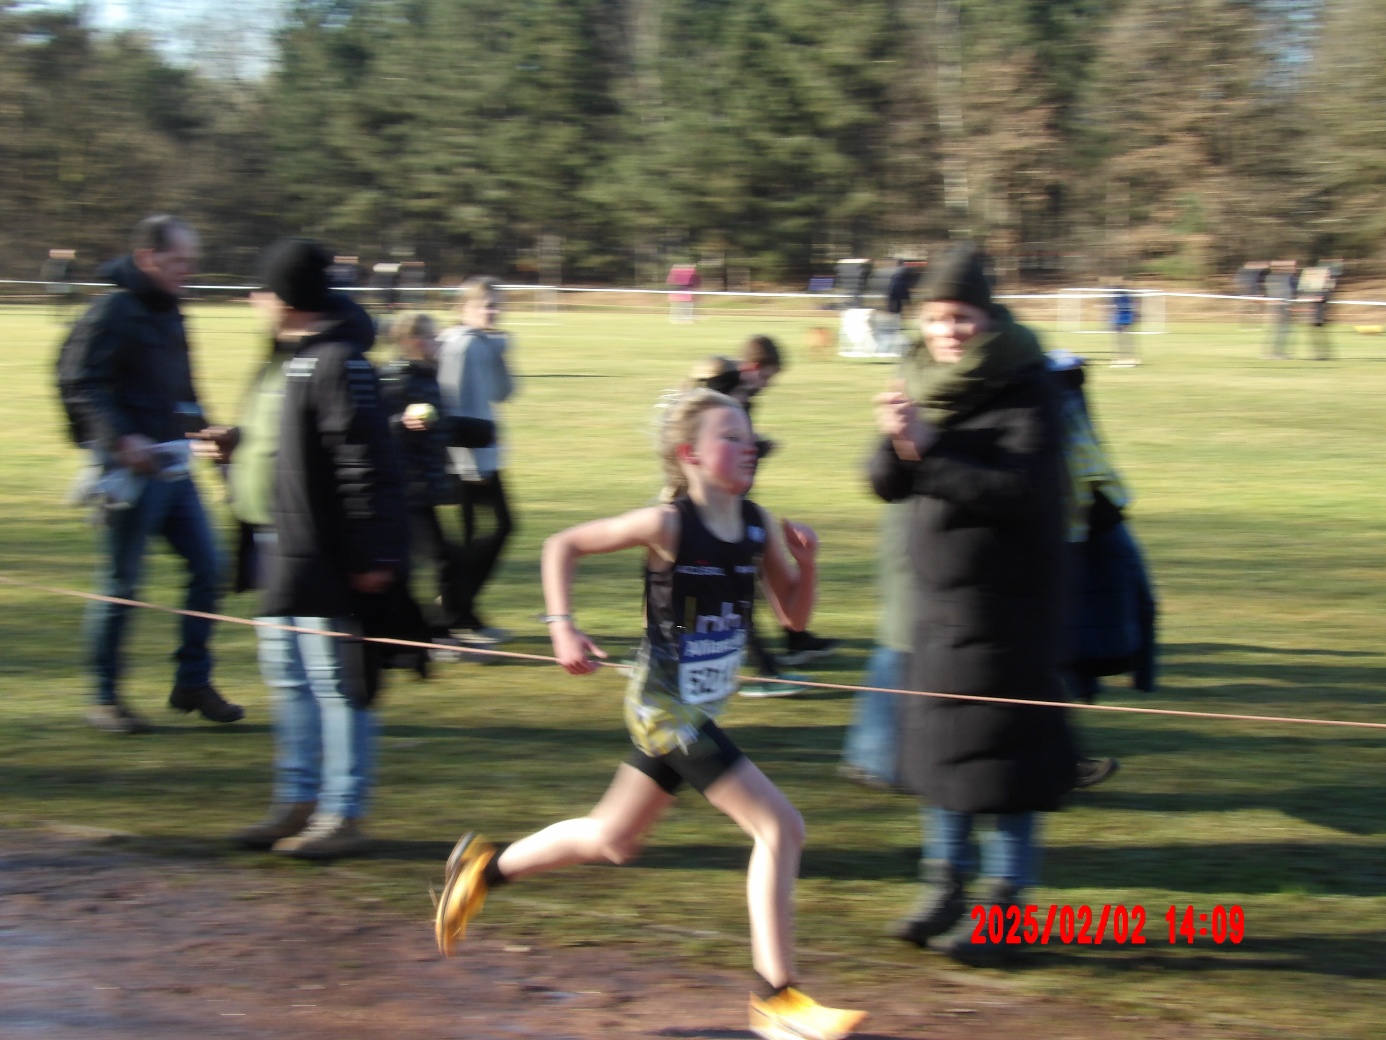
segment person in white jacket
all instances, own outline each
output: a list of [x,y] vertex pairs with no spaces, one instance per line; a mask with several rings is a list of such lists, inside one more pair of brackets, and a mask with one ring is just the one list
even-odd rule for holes
[[[509,632],[487,625],[477,613],[475,600],[492,573],[515,526],[501,475],[503,456],[498,427],[497,443],[487,448],[449,448],[451,476],[461,508],[463,532],[460,566],[455,569],[458,585],[450,599],[455,603],[454,616],[448,619],[454,637],[466,645],[494,645],[508,639]],[[460,323],[442,333],[437,375],[446,414],[496,422],[494,405],[508,400],[516,387],[507,363],[509,337],[497,328],[503,305],[496,278],[474,277],[461,286],[458,306]]]

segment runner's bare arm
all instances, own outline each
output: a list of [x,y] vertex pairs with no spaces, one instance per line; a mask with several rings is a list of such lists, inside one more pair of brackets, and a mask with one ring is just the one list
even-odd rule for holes
[[678,535],[678,515],[674,507],[665,505],[634,510],[621,515],[587,522],[552,535],[544,543],[541,564],[542,580],[551,639],[560,665],[572,675],[588,674],[599,666],[590,656],[607,657],[572,621],[571,591],[577,563],[583,556],[608,553],[639,547],[647,548],[652,566],[658,566],[657,561],[671,561],[676,550]]
[[816,533],[810,527],[784,519],[777,525],[769,514],[762,509],[762,521],[768,536],[763,566],[767,598],[783,624],[797,632],[807,626],[816,599],[816,556],[818,545]]

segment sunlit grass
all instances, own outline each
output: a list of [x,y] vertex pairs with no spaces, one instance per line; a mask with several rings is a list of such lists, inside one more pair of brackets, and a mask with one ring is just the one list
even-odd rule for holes
[[[1088,713],[1077,716],[1090,751],[1123,758],[1118,777],[1044,820],[1045,863],[1033,903],[1143,904],[1148,946],[1051,949],[1014,977],[1020,988],[1148,1019],[1199,1022],[1207,1035],[1377,1036],[1386,961],[1386,741],[1380,733]],[[1381,721],[1386,658],[1380,639],[1386,608],[1386,482],[1380,478],[1380,405],[1386,381],[1380,341],[1340,333],[1338,362],[1260,362],[1259,335],[1229,326],[1179,326],[1142,342],[1149,363],[1132,371],[1093,366],[1089,388],[1105,436],[1137,496],[1132,518],[1160,587],[1164,652],[1161,692],[1149,697],[1114,688],[1109,700],[1189,709]],[[249,629],[218,629],[219,683],[250,711],[246,723],[225,730],[162,716],[174,622],[166,614],[140,616],[130,641],[129,699],[163,724],[153,737],[117,741],[80,725],[87,680],[80,660],[78,600],[0,585],[0,823],[84,822],[136,834],[138,847],[168,855],[221,857],[243,869],[311,880],[326,869],[345,892],[381,896],[422,917],[449,842],[468,825],[507,837],[588,807],[625,751],[616,675],[571,679],[552,667],[445,665],[430,683],[395,681],[385,694],[379,783],[369,828],[382,842],[377,857],[322,869],[231,852],[220,837],[260,813],[269,791],[271,737]],[[671,326],[657,313],[586,312],[514,325],[521,391],[507,411],[508,474],[521,528],[484,603],[488,617],[518,632],[517,650],[545,651],[536,560],[539,541],[555,528],[647,502],[659,480],[650,440],[654,401],[703,353],[730,352],[750,332],[771,332],[791,351],[791,365],[758,407],[757,422],[782,448],[765,466],[755,496],[770,508],[816,525],[824,543],[818,629],[849,644],[818,676],[857,682],[874,630],[875,504],[859,467],[871,444],[870,397],[891,373],[889,365],[807,358],[805,331],[825,316],[711,314],[694,326]],[[881,940],[880,927],[912,898],[919,826],[912,802],[843,785],[833,774],[851,699],[827,693],[784,702],[734,704],[727,726],[805,813],[811,831],[799,895],[807,973],[926,986],[919,969],[949,970],[938,960]],[[496,895],[480,927],[543,940],[639,941],[642,921],[670,927],[657,941],[700,959],[745,966],[744,837],[697,797],[684,797],[637,866],[554,875]],[[60,499],[77,458],[64,442],[49,374],[59,332],[39,311],[0,311],[4,506],[0,514],[0,575],[85,590],[92,564],[93,532]],[[243,308],[194,309],[198,379],[213,417],[230,420],[263,341]],[[583,563],[575,604],[583,624],[616,655],[635,643],[639,618],[638,560],[612,557]],[[1243,905],[1249,938],[1240,947],[1167,944],[1167,907]],[[167,555],[150,556],[147,597],[174,605],[181,576]],[[1106,339],[1048,333],[1049,343],[1097,353]],[[253,615],[253,596],[227,598],[228,613]],[[209,500],[220,498],[213,474],[201,474]]]

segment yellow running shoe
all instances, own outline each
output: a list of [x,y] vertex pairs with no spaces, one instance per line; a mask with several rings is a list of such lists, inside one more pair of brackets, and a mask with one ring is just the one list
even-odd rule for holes
[[465,935],[467,923],[483,908],[487,892],[487,884],[483,875],[487,865],[496,854],[495,844],[469,831],[458,841],[448,859],[445,870],[445,885],[437,907],[435,922],[435,936],[439,950],[446,957],[450,957]]
[[761,999],[753,995],[750,1001],[750,1030],[765,1040],[841,1040],[858,1028],[867,1017],[867,1012],[829,1008],[820,1005],[805,994],[791,987],[771,998]]

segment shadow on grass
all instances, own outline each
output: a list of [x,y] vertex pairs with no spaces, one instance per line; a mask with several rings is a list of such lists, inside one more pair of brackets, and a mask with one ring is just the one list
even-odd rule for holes
[[[1270,647],[1251,644],[1213,643],[1179,643],[1160,646],[1162,677],[1173,682],[1180,680],[1225,680],[1220,687],[1197,689],[1197,697],[1272,704],[1288,701],[1298,705],[1307,700],[1311,703],[1293,712],[1297,715],[1315,715],[1312,703],[1317,700],[1360,700],[1375,707],[1379,702],[1377,695],[1386,680],[1386,666],[1365,663],[1382,660],[1385,655],[1375,652],[1305,647]],[[1125,693],[1114,683],[1112,693]]]
[[[1296,893],[1368,897],[1386,895],[1386,871],[1374,849],[1340,844],[1252,843],[1130,847],[1094,850],[1067,846],[1046,856],[1045,886],[1058,890],[1100,890],[1105,887],[1169,889],[1220,896],[1233,892],[1243,895]],[[866,881],[912,881],[918,876],[919,846],[883,845],[867,849],[810,844],[804,851],[799,876],[809,880]],[[747,843],[704,843],[652,844],[629,866],[649,870],[688,870],[744,873],[752,847]],[[453,835],[443,840],[375,840],[365,858],[440,864],[451,850]]]
[[590,373],[532,373],[526,372],[523,378],[528,379],[604,379],[613,378],[610,374]]
[[1369,836],[1386,833],[1386,823],[1380,807],[1386,803],[1386,783],[1368,782],[1336,785],[1312,785],[1274,790],[1244,791],[1158,792],[1121,790],[1118,779],[1111,786],[1074,795],[1090,808],[1138,813],[1175,814],[1189,812],[1209,813],[1256,809],[1270,809],[1317,826],[1352,835]]
[[[1170,888],[1213,895],[1294,893],[1363,896],[1386,896],[1386,870],[1374,848],[1330,843],[1268,843],[1147,846],[1095,849],[1067,846],[1045,856],[1045,885],[1052,888],[1092,890],[1107,887],[1165,889]],[[806,879],[869,881],[893,879],[908,881],[916,878],[920,853],[919,846],[884,846],[867,849],[835,847],[810,843],[803,852],[800,876]],[[750,845],[682,844],[652,846],[635,863],[647,869],[695,869],[741,871],[747,867]]]
[[1160,645],[1161,654],[1169,656],[1203,656],[1224,653],[1249,653],[1282,656],[1306,656],[1349,659],[1354,658],[1379,658],[1383,656],[1381,652],[1327,649],[1302,647],[1298,648],[1267,647],[1250,644],[1208,643],[1173,643]]
[[1196,972],[1261,970],[1379,980],[1386,979],[1386,932],[1378,931],[1345,935],[1321,936],[1308,935],[1276,939],[1259,939],[1250,935],[1239,945],[1215,945],[1205,938],[1189,946],[1183,939],[1168,945],[1167,925],[1162,919],[1147,924],[1145,932],[1148,944],[1144,949],[1105,942],[1099,947],[1052,946],[1026,957],[1019,966],[1032,968],[1053,967],[1057,964],[1079,964],[1118,976],[1133,971]]
[[1264,894],[1288,893],[1366,896],[1386,895],[1386,866],[1381,862],[1379,850],[1369,846],[1326,842],[1282,842],[1206,843],[1202,844],[1090,848],[1069,845],[1045,854],[1044,879],[1046,886],[1061,889],[1099,889],[1107,887],[1169,889],[1218,895],[1227,893]]

